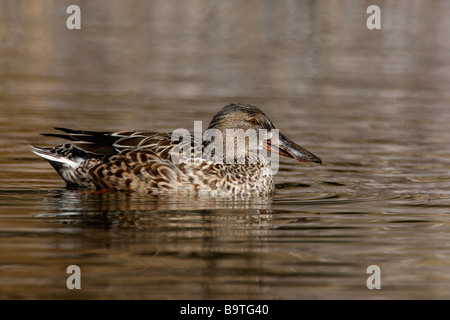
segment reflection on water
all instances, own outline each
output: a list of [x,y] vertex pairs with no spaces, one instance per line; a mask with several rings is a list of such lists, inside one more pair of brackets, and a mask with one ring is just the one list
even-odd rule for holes
[[[382,29],[369,31],[365,26],[367,1],[221,1],[145,1],[81,2],[82,30],[67,31],[64,1],[0,1],[0,183],[0,298],[54,298],[203,299],[446,298],[449,294],[450,131],[449,94],[450,76],[449,3],[437,1],[381,1]],[[324,159],[321,166],[281,159],[274,197],[245,199],[160,196],[68,190],[48,163],[32,155],[27,145],[49,146],[58,143],[54,138],[38,136],[54,126],[93,130],[148,129],[167,132],[180,127],[193,131],[193,121],[202,120],[205,126],[221,106],[237,101],[259,105],[283,133]],[[82,274],[82,290],[67,290],[67,265],[79,264]],[[375,264],[381,267],[381,290],[366,289],[367,267]]]

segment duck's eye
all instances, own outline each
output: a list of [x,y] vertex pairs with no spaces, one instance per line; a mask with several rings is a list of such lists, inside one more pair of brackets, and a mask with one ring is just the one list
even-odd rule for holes
[[258,124],[258,122],[256,118],[253,118],[249,120],[250,124],[254,125]]

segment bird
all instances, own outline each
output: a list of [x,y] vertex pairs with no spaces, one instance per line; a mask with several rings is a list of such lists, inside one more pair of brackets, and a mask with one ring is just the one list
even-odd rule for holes
[[[66,183],[66,188],[73,189],[104,190],[156,194],[204,194],[212,196],[247,196],[272,194],[275,189],[272,165],[267,155],[264,151],[294,159],[299,162],[308,162],[323,163],[320,158],[296,143],[278,131],[271,121],[261,109],[251,104],[230,103],[219,110],[213,117],[203,136],[190,135],[186,130],[183,134],[165,133],[142,130],[132,130],[112,132],[78,130],[55,127],[61,133],[42,133],[42,135],[69,140],[64,144],[47,148],[31,146],[33,153],[47,160]],[[251,132],[260,132],[265,133],[252,140]]]

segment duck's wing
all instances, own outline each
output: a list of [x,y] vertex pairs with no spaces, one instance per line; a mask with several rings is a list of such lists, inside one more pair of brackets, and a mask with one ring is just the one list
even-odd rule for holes
[[47,148],[48,151],[55,153],[63,153],[66,157],[72,155],[85,159],[92,158],[97,158],[119,154],[137,150],[154,154],[162,160],[171,160],[171,151],[180,152],[186,151],[194,154],[194,148],[202,152],[204,147],[201,142],[195,143],[195,138],[189,134],[181,136],[174,136],[170,133],[164,133],[149,131],[136,131],[132,130],[113,132],[108,132],[77,130],[64,128],[54,128],[64,133],[45,133],[41,135],[61,138],[70,141],[68,144],[52,148]]
[[146,148],[147,149],[159,148],[177,144],[178,140],[172,142],[170,133],[161,133],[149,131],[129,131],[107,132],[93,131],[77,130],[65,128],[54,128],[64,133],[44,133],[41,135],[61,138],[70,141],[70,145],[88,154],[105,156],[117,154],[125,150],[130,150]]
[[78,130],[63,128],[54,128],[64,133],[44,133],[41,135],[60,138],[65,139],[70,141],[70,145],[75,149],[82,151],[87,155],[91,154],[94,156],[100,156],[113,155],[119,153],[113,146],[114,143],[122,137],[118,136],[114,136],[114,132],[102,132],[90,131]]

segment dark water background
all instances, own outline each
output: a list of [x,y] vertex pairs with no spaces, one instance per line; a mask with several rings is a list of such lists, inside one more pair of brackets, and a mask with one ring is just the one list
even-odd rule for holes
[[[200,1],[75,1],[81,9],[82,30],[67,30],[67,1],[24,1],[2,0],[0,10],[0,299],[342,299],[448,299],[450,293],[450,1]],[[199,198],[194,199],[115,193],[96,193],[68,190],[47,162],[33,155],[27,145],[51,146],[61,142],[56,139],[37,135],[57,127],[99,130],[145,129],[167,131],[182,127],[193,131],[193,121],[202,120],[205,126],[220,107],[234,101],[259,105],[283,133],[324,159],[323,166],[284,160],[276,178],[277,189],[273,198],[240,200]],[[382,30],[368,30],[366,8],[373,3],[381,6]],[[77,264],[81,269],[81,290],[66,289],[66,267]],[[377,264],[381,270],[381,290],[368,290],[366,268]]]

